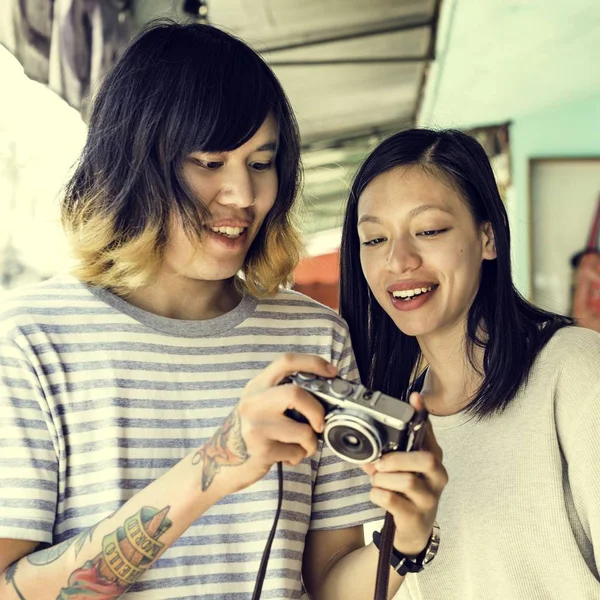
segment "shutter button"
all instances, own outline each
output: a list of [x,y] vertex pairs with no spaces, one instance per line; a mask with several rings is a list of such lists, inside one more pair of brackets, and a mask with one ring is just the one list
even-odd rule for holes
[[339,398],[344,398],[352,394],[353,388],[352,384],[342,379],[335,379],[331,382],[330,389],[331,394]]

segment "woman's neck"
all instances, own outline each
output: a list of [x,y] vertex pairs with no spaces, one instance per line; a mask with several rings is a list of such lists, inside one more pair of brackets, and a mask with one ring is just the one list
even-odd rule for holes
[[477,346],[473,346],[473,357],[477,370],[472,364],[467,353],[467,341],[466,332],[455,332],[454,334],[425,336],[417,339],[422,353],[429,366],[422,391],[424,401],[429,412],[434,415],[447,416],[461,411],[468,405],[483,381],[483,361],[484,349]]

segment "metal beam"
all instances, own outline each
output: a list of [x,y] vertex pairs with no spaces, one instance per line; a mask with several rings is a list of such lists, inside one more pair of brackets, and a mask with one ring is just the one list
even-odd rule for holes
[[426,62],[433,60],[433,56],[404,56],[400,57],[361,58],[328,59],[318,60],[282,61],[272,61],[268,62],[269,66],[274,67],[318,66],[349,65],[393,64],[410,64]]
[[342,41],[346,41],[390,33],[413,30],[432,26],[433,22],[430,18],[414,23],[399,23],[391,24],[371,29],[351,33],[339,34],[307,41],[289,43],[278,46],[269,47],[265,52],[271,53],[325,44]]

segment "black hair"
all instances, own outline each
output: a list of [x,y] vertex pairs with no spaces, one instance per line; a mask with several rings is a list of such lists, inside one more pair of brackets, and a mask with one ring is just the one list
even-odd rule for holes
[[275,161],[279,181],[277,198],[249,252],[246,261],[264,252],[269,228],[286,228],[300,181],[300,144],[297,123],[281,85],[269,67],[257,53],[236,37],[209,25],[177,23],[169,19],[152,22],[138,34],[106,77],[94,100],[85,147],[76,170],[68,185],[62,207],[63,223],[73,231],[98,219],[100,215],[112,221],[113,235],[105,251],[128,244],[149,229],[157,232],[159,251],[165,246],[171,212],[177,211],[187,233],[199,236],[208,212],[183,179],[183,162],[190,153],[198,150],[212,152],[233,150],[248,141],[262,125],[268,114],[272,114],[279,127],[279,143]]
[[[473,349],[477,346],[484,348],[483,381],[466,410],[480,418],[504,410],[526,379],[536,356],[559,328],[574,324],[572,319],[542,310],[527,302],[516,289],[511,276],[510,235],[507,213],[499,192],[489,160],[482,146],[471,136],[456,130],[409,129],[396,134],[385,140],[370,153],[355,176],[349,197],[344,220],[341,250],[340,313],[348,322],[360,375],[366,385],[400,398],[404,398],[419,367],[421,352],[416,338],[402,333],[372,295],[361,268],[357,220],[358,201],[364,189],[374,178],[396,167],[419,166],[454,187],[468,207],[477,225],[489,222],[494,233],[497,259],[483,261],[479,289],[468,313],[466,337],[468,357],[474,367]],[[487,340],[477,336],[483,329]]]

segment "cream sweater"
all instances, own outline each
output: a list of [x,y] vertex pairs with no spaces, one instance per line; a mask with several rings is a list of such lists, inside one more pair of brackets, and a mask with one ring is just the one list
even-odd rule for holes
[[570,327],[558,331],[539,355],[527,381],[504,413],[480,422],[470,420],[463,414],[432,418],[436,437],[444,452],[444,463],[449,474],[449,482],[441,498],[438,514],[442,537],[439,555],[422,573],[409,575],[395,598],[401,600],[600,600],[600,334],[581,328]]

